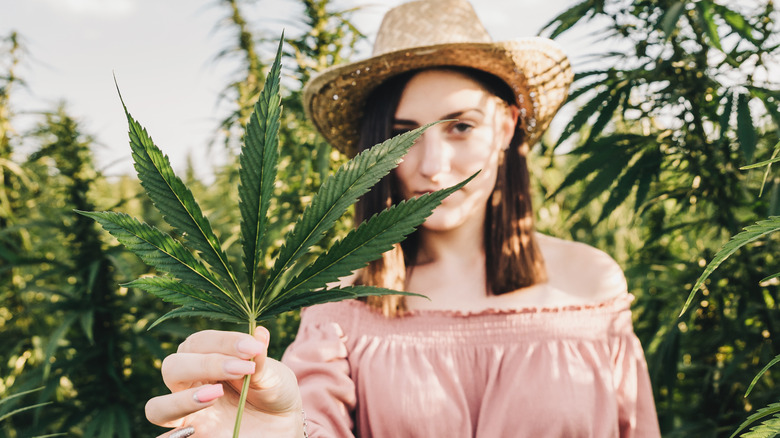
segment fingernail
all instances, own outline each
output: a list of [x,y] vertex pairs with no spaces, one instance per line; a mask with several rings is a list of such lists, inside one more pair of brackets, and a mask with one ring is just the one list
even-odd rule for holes
[[[216,384],[214,385],[209,385],[202,388],[195,392],[193,396],[194,400],[199,403],[207,403],[212,401],[220,397],[224,394],[223,388],[221,384]],[[188,435],[182,435],[185,436],[190,436]],[[194,428],[193,431],[194,434]]]
[[239,375],[244,375],[253,374],[255,371],[255,362],[251,361],[239,360],[227,360],[223,366],[225,371],[230,374]]
[[255,333],[255,337],[259,336],[262,338],[259,340],[267,345],[270,341],[270,333],[267,328],[263,327],[264,326],[260,326],[256,328]]
[[266,348],[264,344],[260,342],[253,339],[245,339],[238,342],[237,346],[237,350],[241,353],[249,355],[253,357],[261,353],[265,352]]
[[169,435],[169,438],[186,438],[191,436],[195,433],[195,429],[192,427],[189,427],[175,431]]

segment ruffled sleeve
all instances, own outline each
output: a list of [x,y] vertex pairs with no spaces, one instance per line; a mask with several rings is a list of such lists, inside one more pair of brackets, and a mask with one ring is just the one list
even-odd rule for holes
[[287,349],[282,359],[283,363],[292,369],[297,377],[307,421],[308,436],[320,438],[353,437],[353,424],[352,415],[356,402],[356,394],[355,385],[350,376],[350,368],[347,357],[346,337],[342,328],[343,323],[330,320],[326,317],[328,304],[305,309],[302,313],[301,323],[295,340]]
[[613,376],[618,404],[620,438],[655,438],[660,437],[660,433],[649,375],[642,347],[633,330],[629,304],[630,300],[626,300],[625,308],[615,313],[610,332],[610,346],[612,363],[614,368]]

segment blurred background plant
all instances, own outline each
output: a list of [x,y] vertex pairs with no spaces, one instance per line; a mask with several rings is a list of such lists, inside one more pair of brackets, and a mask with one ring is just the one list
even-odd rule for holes
[[[768,279],[777,269],[777,233],[749,244],[710,276],[685,316],[677,317],[695,281],[721,245],[742,228],[780,211],[780,178],[768,169],[740,171],[741,166],[770,158],[775,151],[780,123],[777,66],[778,44],[777,11],[772,0],[737,2],[705,0],[582,0],[546,25],[541,34],[553,37],[587,26],[594,41],[608,40],[610,52],[593,54],[586,63],[574,63],[577,74],[568,107],[558,118],[567,123],[560,134],[547,135],[531,160],[537,191],[538,227],[544,232],[593,244],[614,256],[625,269],[634,302],[635,328],[646,350],[664,436],[729,436],[755,409],[780,400],[779,370],[771,369],[761,377],[748,398],[742,397],[755,374],[777,355],[777,279]],[[18,63],[26,57],[22,37],[10,32],[0,40],[0,347],[0,399],[40,387],[44,389],[15,399],[21,407],[52,401],[44,407],[27,410],[0,422],[0,437],[23,437],[59,432],[78,437],[152,436],[162,430],[145,422],[142,406],[149,397],[166,392],[159,374],[160,361],[189,333],[205,326],[172,320],[147,333],[148,324],[170,308],[142,292],[117,286],[146,272],[144,265],[73,210],[122,210],[168,231],[132,175],[108,178],[96,166],[92,156],[97,143],[61,103],[40,115],[35,128],[18,133],[9,96],[25,84],[16,74]],[[284,60],[282,143],[280,201],[273,205],[273,233],[280,238],[326,174],[344,159],[316,134],[301,108],[301,86],[314,72],[351,57],[364,37],[352,22],[352,10],[339,10],[333,0],[301,0],[300,16],[291,17]],[[229,157],[209,184],[199,181],[190,168],[186,180],[220,235],[238,237],[239,212],[223,208],[225,198],[236,202],[238,135],[262,86],[277,38],[247,19],[263,2],[219,0],[214,5],[225,13],[219,30],[233,35],[231,44],[215,58],[240,65],[222,93],[222,105],[231,108],[213,132],[212,145]],[[271,356],[279,357],[296,332],[298,317],[294,312],[272,322]]]
[[766,279],[777,270],[777,234],[749,245],[765,250],[746,250],[733,255],[708,279],[686,315],[677,318],[690,289],[718,248],[741,228],[780,211],[780,179],[770,172],[762,194],[765,171],[740,172],[740,166],[771,158],[780,133],[777,12],[773,1],[724,2],[705,0],[638,0],[634,1],[589,0],[580,2],[544,26],[543,34],[555,37],[592,19],[602,27],[595,37],[609,40],[614,51],[598,55],[595,68],[579,67],[569,103],[577,109],[560,137],[547,143],[541,152],[550,158],[549,165],[565,169],[546,194],[545,207],[557,211],[560,220],[547,230],[600,246],[617,257],[626,271],[631,292],[635,293],[635,328],[645,346],[661,425],[665,436],[729,436],[754,407],[780,400],[776,372],[766,374],[749,398],[743,398],[747,386],[761,367],[778,354],[777,279]]

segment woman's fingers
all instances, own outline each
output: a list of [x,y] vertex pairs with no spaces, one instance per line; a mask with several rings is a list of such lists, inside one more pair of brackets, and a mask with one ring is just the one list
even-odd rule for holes
[[167,356],[164,360],[162,366],[162,375],[166,386],[174,392],[189,388],[202,382],[235,381],[261,370],[265,362],[269,334],[265,328],[258,327],[253,338],[249,335],[235,332],[211,331],[198,332],[190,336],[180,346],[177,353]]
[[164,427],[178,427],[183,425],[183,419],[187,416],[213,405],[216,400],[224,395],[224,390],[221,384],[216,384],[212,385],[206,385],[177,392],[168,395],[155,397],[149,400],[145,407],[146,418],[153,424]]
[[240,379],[247,375],[254,374],[258,365],[253,361],[243,360],[230,356],[219,354],[176,353],[164,358],[162,365],[163,380],[167,387],[173,392],[179,391],[190,388],[195,384],[203,382],[232,381]]
[[254,336],[233,332],[207,331],[195,333],[182,343],[177,352],[166,357],[162,365],[162,377],[172,394],[153,398],[146,404],[146,414],[149,421],[160,426],[180,428],[162,435],[163,438],[170,438],[177,433],[185,433],[182,428],[192,426],[198,429],[196,436],[211,436],[209,430],[223,430],[225,424],[215,424],[215,418],[233,417],[242,379],[248,375],[252,376],[249,394],[250,410],[273,415],[294,413],[300,410],[300,396],[295,379],[291,371],[276,361],[266,359],[269,331],[259,326]]
[[267,351],[267,347],[270,336],[268,331],[263,327],[257,327],[254,337],[245,333],[209,330],[197,332],[189,336],[178,348],[178,353],[217,353],[234,356],[243,359],[251,359],[259,354],[263,354]]

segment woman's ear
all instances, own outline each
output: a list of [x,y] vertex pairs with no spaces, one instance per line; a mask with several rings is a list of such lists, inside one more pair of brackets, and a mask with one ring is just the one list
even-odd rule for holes
[[514,136],[516,127],[518,122],[519,112],[519,108],[515,105],[505,105],[506,112],[506,116],[501,126],[502,142],[503,143],[502,148],[504,150],[508,149],[512,139]]

